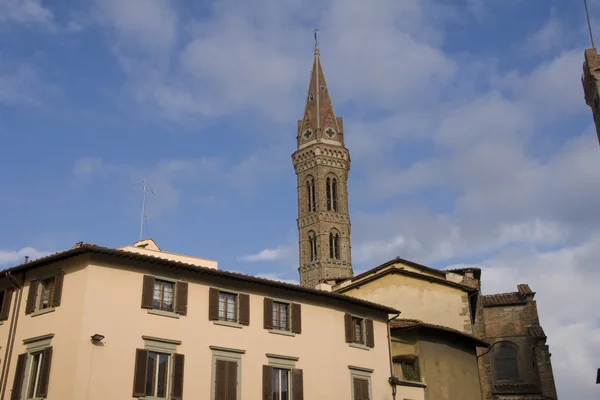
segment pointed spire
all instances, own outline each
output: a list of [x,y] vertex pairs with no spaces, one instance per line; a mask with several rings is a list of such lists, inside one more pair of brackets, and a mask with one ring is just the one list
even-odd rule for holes
[[336,118],[321,64],[320,59],[320,50],[318,45],[316,31],[315,32],[315,40],[314,57],[303,120],[299,122],[298,145],[315,140],[319,141],[326,140],[333,145],[336,142],[343,144],[343,136],[341,119]]

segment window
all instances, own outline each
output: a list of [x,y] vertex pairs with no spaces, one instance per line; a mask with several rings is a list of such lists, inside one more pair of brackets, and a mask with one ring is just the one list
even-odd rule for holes
[[227,325],[241,327],[241,325],[249,325],[250,314],[249,305],[249,295],[232,291],[226,291],[215,288],[209,288],[209,319],[223,325]]
[[337,190],[337,179],[328,177],[326,180],[326,187],[327,207],[328,212],[332,210],[334,211],[338,211]]
[[290,387],[289,370],[285,369],[277,368],[273,368],[273,400],[290,400]]
[[134,382],[133,397],[147,397],[159,399],[180,399],[183,394],[184,355],[176,353],[177,345],[181,343],[180,341],[143,336],[145,343],[145,348],[136,350],[134,374]]
[[311,230],[308,234],[309,245],[310,257],[310,262],[316,261],[317,259],[317,245],[315,233]]
[[230,293],[223,292],[219,292],[219,320],[226,321],[237,322],[237,295]]
[[24,340],[23,342],[26,346],[27,352],[19,355],[17,360],[12,390],[11,399],[33,399],[46,398],[48,395],[51,361],[52,361],[52,348],[50,344],[54,335],[51,334]]
[[339,233],[335,232],[330,232],[329,238],[330,258],[333,259],[340,260],[340,250],[339,245],[340,237]]
[[156,314],[178,318],[178,315],[187,315],[188,283],[180,281],[172,280],[165,278],[160,278],[148,275],[143,276],[142,298],[141,307],[147,309],[150,314]]
[[[315,178],[309,177],[307,183],[306,182],[307,188],[307,189],[308,212],[312,212],[316,211],[316,197],[314,179]],[[308,136],[307,139],[309,138]]]
[[154,309],[158,309],[168,311],[173,311],[174,299],[174,291],[175,283],[157,279],[155,279],[154,286],[154,291],[153,300],[152,304]]
[[286,332],[285,334],[301,334],[301,305],[297,303],[290,303],[283,301],[275,300],[268,298],[264,298],[264,328],[270,330],[275,333],[280,332]]
[[27,314],[39,314],[52,311],[59,306],[61,301],[64,274],[61,270],[57,275],[40,280],[32,280],[30,283],[25,312]]
[[285,330],[289,330],[288,317],[289,314],[288,309],[288,304],[279,302],[273,302],[273,329]]
[[263,398],[275,400],[303,400],[303,370],[295,368],[298,357],[294,357],[271,354],[267,354],[268,360],[268,365],[263,365]]
[[494,345],[493,350],[495,381],[515,381],[519,380],[518,355],[518,349],[517,345],[511,342],[500,342]]
[[373,320],[356,316],[346,313],[344,317],[345,321],[345,328],[346,342],[359,347],[374,347],[374,329]]
[[8,288],[1,292],[0,293],[0,321],[3,321],[8,320],[13,290],[12,288]]
[[213,360],[211,398],[213,400],[238,400],[241,396],[240,388],[241,370],[241,364],[242,356],[246,350],[241,350],[225,348],[214,346],[209,346],[213,352]]
[[393,366],[394,376],[401,380],[408,381],[413,381],[420,382],[420,375],[418,362],[418,358],[412,355],[405,355],[403,356],[395,356],[393,362]]
[[352,392],[352,400],[369,400],[372,398],[371,393],[371,376],[373,371],[372,369],[349,365],[348,367],[350,370],[352,386],[351,390]]

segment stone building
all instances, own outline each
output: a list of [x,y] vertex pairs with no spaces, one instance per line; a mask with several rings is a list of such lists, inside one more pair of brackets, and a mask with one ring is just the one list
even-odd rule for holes
[[[481,269],[473,268],[444,271],[399,258],[394,259],[354,277],[351,260],[350,231],[347,183],[351,157],[344,145],[342,118],[335,116],[330,95],[321,65],[319,50],[316,46],[303,120],[298,121],[297,150],[291,157],[297,175],[298,203],[299,269],[301,285],[339,293],[386,305],[403,311],[390,323],[391,339],[390,345],[395,386],[399,388],[416,388],[420,398],[431,400],[532,400],[557,398],[546,338],[540,325],[533,294],[527,285],[520,285],[518,293],[483,296],[481,292]],[[595,118],[600,118],[598,103],[598,90],[594,89],[589,96],[595,108]],[[495,299],[518,299],[515,303]]]
[[591,108],[594,122],[596,127],[597,135],[600,141],[600,57],[595,48],[590,48],[585,50],[584,56],[585,60],[583,65],[582,84],[584,91],[584,97],[587,105]]

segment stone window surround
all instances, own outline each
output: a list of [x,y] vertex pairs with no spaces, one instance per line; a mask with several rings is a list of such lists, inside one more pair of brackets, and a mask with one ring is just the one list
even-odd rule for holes
[[[26,351],[28,354],[27,359],[25,365],[25,374],[22,385],[21,393],[22,399],[26,398],[27,389],[29,385],[30,370],[31,366],[32,358],[32,353],[42,351],[47,348],[51,346],[51,342],[55,334],[52,333],[31,338],[25,339],[23,340],[23,344],[26,345]],[[28,400],[42,400],[41,398],[37,397]]]
[[264,296],[270,299],[274,302],[283,303],[288,305],[288,323],[287,321],[288,330],[282,330],[274,328],[268,329],[268,333],[275,334],[286,336],[295,337],[296,333],[291,331],[292,317],[292,301],[284,299],[267,296]]
[[372,390],[372,386],[371,377],[374,370],[369,368],[360,367],[358,366],[348,365],[348,369],[350,370],[350,378],[352,399],[355,399],[354,392],[354,378],[368,380],[369,398],[373,400]]
[[[173,354],[177,352],[177,346],[181,344],[182,342],[178,340],[167,339],[143,335],[141,336],[144,341],[144,349],[154,352],[169,354],[169,359],[167,387],[168,398],[170,395],[172,388],[173,362]],[[164,398],[158,398],[151,396],[139,397],[140,400],[164,400]]]
[[268,365],[277,368],[286,369],[291,370],[296,368],[296,363],[299,359],[299,357],[282,355],[275,354],[269,353],[265,353],[268,360]]
[[237,363],[237,393],[236,398],[241,399],[241,393],[242,365],[241,367],[242,357],[246,352],[245,350],[229,348],[212,345],[208,347],[212,350],[211,371],[211,393],[210,398],[211,400],[215,398],[216,361],[219,360],[228,361]]
[[[352,318],[357,318],[361,319],[361,326],[363,339],[363,343],[359,343],[353,342],[348,343],[349,346],[355,348],[363,350],[369,351],[372,349],[366,345],[366,324],[365,322],[368,317],[361,315],[349,313]],[[353,326],[352,329],[353,331]]]
[[35,299],[35,310],[29,316],[33,317],[53,312],[56,310],[56,305],[45,309],[39,309],[39,301],[42,291],[43,287],[41,283],[43,281],[52,278],[56,279],[56,272],[52,273],[45,273],[36,279],[39,281],[37,287],[37,291]]
[[173,311],[169,311],[150,308],[152,309],[147,309],[148,314],[158,315],[166,317],[178,319],[180,318],[180,314],[176,313],[175,311],[177,299],[176,295],[177,291],[176,286],[180,280],[163,276],[153,274],[149,274],[156,280],[166,281],[174,283],[173,292]]
[[[248,294],[250,297],[250,294],[243,291],[228,289],[223,289],[222,287],[211,285],[211,286],[219,291],[219,293],[223,292],[224,293],[232,294],[236,295],[235,305],[236,307],[236,317],[239,322],[240,312],[239,294]],[[236,322],[220,320],[213,320],[213,325],[218,325],[241,329],[245,326],[243,325],[236,321]]]

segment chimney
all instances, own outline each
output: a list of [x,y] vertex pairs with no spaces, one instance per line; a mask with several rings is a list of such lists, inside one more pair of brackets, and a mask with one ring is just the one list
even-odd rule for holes
[[29,261],[29,256],[25,256],[24,259],[24,263],[28,263]]
[[332,290],[332,285],[326,282],[322,282],[318,284],[317,284],[315,288],[315,289],[324,291],[331,292]]

